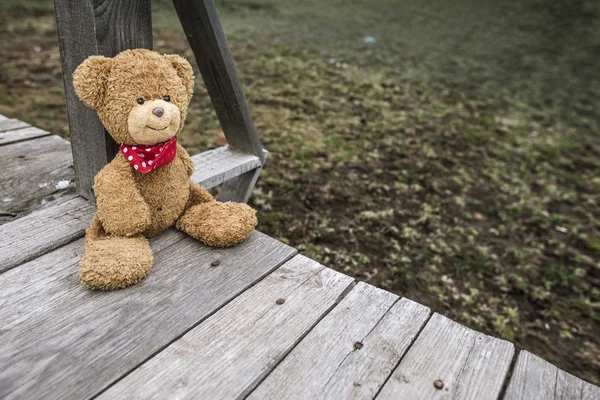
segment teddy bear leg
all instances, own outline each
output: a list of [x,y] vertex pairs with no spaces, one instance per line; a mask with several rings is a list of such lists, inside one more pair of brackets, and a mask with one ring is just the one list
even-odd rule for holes
[[148,239],[142,236],[129,237],[111,236],[105,232],[98,217],[94,217],[90,226],[86,231],[86,241],[84,255],[79,268],[79,276],[82,283],[91,289],[110,290],[125,288],[138,282],[147,275],[152,265],[153,258]]
[[215,201],[206,190],[197,185],[193,184],[191,190],[190,202],[186,210],[176,223],[176,228],[180,230],[210,246],[217,247],[229,247],[239,243],[246,239],[254,229],[257,223],[255,210],[243,203],[226,202],[224,203]]

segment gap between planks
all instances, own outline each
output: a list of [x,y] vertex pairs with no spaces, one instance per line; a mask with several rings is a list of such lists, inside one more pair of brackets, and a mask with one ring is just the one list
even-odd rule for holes
[[[351,278],[325,267],[303,256],[296,256],[240,295],[219,311],[103,393],[99,398],[143,398],[148,399],[169,397],[237,398],[246,396],[334,306],[345,289],[355,281]],[[279,297],[286,300],[281,303],[276,302]]]
[[[47,253],[60,246],[82,237],[94,214],[95,207],[82,198],[68,199],[64,202],[32,213],[0,226],[0,273]],[[201,153],[192,157],[197,170],[190,179],[208,189],[236,176],[254,168],[260,167],[260,162],[257,157],[236,152],[226,146]]]
[[[240,245],[227,249],[210,248],[178,232],[169,231],[154,240],[155,266],[142,282],[128,289],[111,292],[89,291],[78,282],[76,266],[83,250],[82,240],[60,248],[25,265],[0,275],[0,284],[3,290],[0,294],[0,316],[4,329],[0,343],[0,398],[40,397],[77,398],[94,396],[197,324],[293,257],[295,250],[257,231]],[[221,261],[218,267],[209,266],[215,258]]]

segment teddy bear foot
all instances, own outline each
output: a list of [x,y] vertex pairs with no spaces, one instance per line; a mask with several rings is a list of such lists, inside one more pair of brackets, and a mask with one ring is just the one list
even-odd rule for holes
[[121,237],[86,238],[86,246],[83,258],[80,263],[79,272],[80,281],[90,289],[111,290],[125,288],[138,282],[148,274],[153,262],[153,255],[148,241],[145,237],[140,236],[131,238]]
[[245,204],[232,202],[216,202],[211,202],[195,205],[188,209],[177,221],[176,228],[185,232],[194,238],[201,241],[207,245],[215,247],[229,247],[237,244],[245,240],[251,233],[254,229],[257,223],[256,212],[252,208]]

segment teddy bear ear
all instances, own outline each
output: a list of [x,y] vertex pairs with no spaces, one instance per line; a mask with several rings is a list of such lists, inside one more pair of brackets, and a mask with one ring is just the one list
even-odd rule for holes
[[187,60],[182,57],[178,55],[165,55],[165,56],[175,69],[178,75],[181,79],[186,89],[188,96],[188,102],[191,98],[193,93],[194,81],[194,77],[193,70],[191,66]]
[[101,56],[89,56],[83,63],[78,66],[73,75],[73,82],[75,91],[78,97],[89,107],[93,109],[98,109],[102,104],[106,90],[106,85],[112,62],[112,59]]

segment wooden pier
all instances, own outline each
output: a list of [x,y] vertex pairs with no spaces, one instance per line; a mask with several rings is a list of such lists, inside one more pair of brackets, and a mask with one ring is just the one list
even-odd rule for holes
[[[209,248],[179,232],[169,230],[151,241],[156,263],[147,278],[131,288],[110,292],[90,291],[78,282],[78,263],[82,256],[84,231],[96,209],[76,192],[70,143],[61,138],[17,120],[0,117],[0,399],[233,399],[438,399],[600,399],[600,389],[565,372],[524,350],[517,354],[511,343],[471,330],[415,302],[355,280],[303,256],[293,248],[256,231],[244,244],[228,249]],[[258,157],[235,152],[225,147],[194,156],[197,171],[192,180],[211,188],[235,176],[242,176],[260,165]]]

